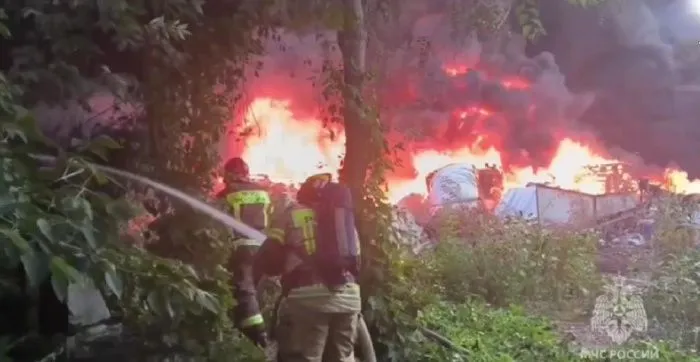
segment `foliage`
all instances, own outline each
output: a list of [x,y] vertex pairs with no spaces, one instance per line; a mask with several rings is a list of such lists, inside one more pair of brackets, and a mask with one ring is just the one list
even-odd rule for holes
[[[386,267],[392,273],[384,280],[386,284],[382,294],[370,297],[370,307],[366,314],[376,327],[375,334],[382,353],[390,360],[402,360],[416,351],[405,348],[421,332],[415,322],[424,311],[447,305],[466,303],[470,305],[481,299],[494,307],[507,307],[514,304],[526,307],[532,312],[555,317],[580,317],[585,307],[593,304],[593,299],[600,285],[600,278],[596,272],[595,240],[591,236],[562,233],[547,233],[538,228],[514,222],[507,225],[500,224],[485,215],[470,212],[448,211],[438,217],[439,241],[434,248],[417,256],[399,245],[385,248],[391,263]],[[453,324],[447,322],[444,328],[452,328]],[[461,228],[467,228],[468,234],[463,233]]]
[[[216,146],[229,118],[229,106],[239,98],[238,88],[251,55],[261,51],[261,39],[268,31],[267,7],[270,1],[246,2],[202,1],[166,1],[158,3],[123,1],[58,3],[50,1],[2,1],[3,14],[7,17],[5,24],[12,38],[0,41],[0,64],[10,79],[23,88],[22,101],[31,108],[42,101],[51,104],[76,100],[89,109],[88,100],[97,96],[116,99],[116,103],[130,109],[129,116],[137,119],[140,132],[131,134],[129,152],[122,153],[121,159],[110,158],[111,164],[148,175],[188,192],[201,195],[204,188],[208,190],[212,180],[211,172],[219,160]],[[170,214],[176,211],[180,216],[168,217],[171,227],[158,229],[165,232],[158,242],[183,246],[168,255],[191,259],[195,256],[186,250],[186,244],[209,245],[212,251],[220,246],[206,230],[210,224],[189,209],[163,202],[157,214]]]
[[561,231],[547,230],[518,221],[503,222],[490,215],[483,214],[477,211],[454,211],[446,210],[436,216],[435,222],[441,240],[435,251],[435,261],[432,269],[443,290],[442,294],[455,301],[468,295],[476,296],[493,305],[506,306],[515,303],[524,304],[531,308],[544,308],[550,311],[554,308],[561,310],[591,302],[601,284],[597,269],[597,239],[590,235]]
[[[426,310],[419,320],[442,336],[447,336],[455,346],[448,348],[442,347],[424,337],[417,338],[414,342],[416,349],[415,353],[430,361],[544,361],[584,361],[579,350],[566,345],[548,320],[529,316],[521,309],[513,308],[496,310],[480,304],[440,304]],[[671,348],[666,342],[634,342],[616,347],[620,350],[657,351],[659,358],[652,360],[673,361],[698,361],[697,357]],[[605,361],[616,359],[608,357]]]
[[[48,282],[59,301],[66,303],[73,313],[81,313],[71,307],[79,300],[72,300],[73,289],[100,289],[104,296],[119,306],[127,319],[139,316],[146,318],[160,317],[169,321],[171,327],[181,326],[190,314],[200,320],[227,318],[225,310],[232,303],[221,298],[222,293],[214,294],[201,289],[207,276],[199,275],[189,266],[161,259],[124,243],[121,239],[121,229],[132,214],[131,209],[125,200],[115,200],[100,191],[98,186],[110,181],[84,159],[58,150],[59,157],[55,163],[44,164],[31,155],[40,143],[46,144],[46,140],[37,130],[30,113],[14,102],[12,91],[19,90],[1,77],[0,104],[3,138],[1,145],[3,173],[0,192],[3,202],[0,232],[2,236],[2,271],[3,283],[0,290],[4,300],[29,297],[31,311],[27,315],[28,321],[19,320],[23,327],[12,330],[15,339],[32,337],[16,347],[21,352],[39,353],[22,358],[38,358],[49,351],[29,346],[37,341],[34,334],[44,322],[38,316],[38,304],[47,297],[42,287]],[[221,334],[221,330],[214,326],[201,323],[196,337],[211,338],[201,330]],[[113,145],[105,141],[87,148],[95,154],[102,154],[104,145]],[[17,276],[16,269],[23,270],[23,275]],[[211,345],[212,341],[208,340],[203,344]]]
[[[454,231],[454,224],[444,223],[450,232],[441,234],[443,239],[432,250],[415,255],[400,246],[388,250],[392,274],[382,295],[370,297],[370,309],[366,314],[376,328],[374,333],[382,360],[391,361],[415,360],[440,361],[481,360],[485,361],[538,360],[579,361],[578,346],[565,344],[560,333],[553,328],[551,323],[534,315],[560,320],[565,317],[577,323],[593,307],[593,297],[599,295],[600,277],[595,267],[595,241],[591,235],[566,232],[545,232],[536,226],[514,223],[497,225],[494,219],[467,213],[467,217],[458,225],[470,230],[459,237],[448,238]],[[694,327],[698,316],[697,255],[686,253],[685,257],[669,258],[656,274],[654,287],[645,294],[645,305],[650,321],[650,341],[634,341],[619,347],[659,352],[660,360],[698,360],[692,355],[697,339]],[[455,217],[455,211],[448,211],[441,218]]]
[[[133,216],[122,211],[125,200],[114,200],[102,192],[110,182],[82,159],[69,154],[33,130],[27,108],[76,100],[90,110],[86,100],[96,96],[116,97],[116,103],[129,106],[148,132],[131,135],[128,158],[109,161],[158,174],[159,178],[186,191],[199,190],[210,181],[208,171],[216,161],[215,143],[228,116],[227,107],[247,59],[260,43],[251,34],[266,29],[257,8],[239,7],[218,2],[191,2],[167,1],[159,5],[149,2],[88,2],[16,1],[1,3],[0,106],[4,133],[4,192],[7,196],[5,239],[16,245],[6,250],[10,276],[14,265],[21,260],[34,294],[40,282],[50,275],[56,294],[64,300],[69,283],[79,282],[103,289],[128,327],[142,335],[142,342],[184,347],[184,354],[217,356],[230,361],[228,350],[243,348],[236,340],[225,312],[233,305],[227,285],[228,275],[221,270],[223,237],[212,227],[187,209],[160,219],[160,242],[180,244],[179,254],[168,254],[209,268],[197,268],[163,259],[123,243],[126,219]],[[60,155],[56,167],[41,168],[28,154],[37,151]],[[105,137],[98,137],[87,150],[105,160]],[[7,287],[19,287],[18,295],[23,295],[21,280],[11,279]],[[37,332],[37,325],[31,325],[14,338]],[[205,250],[192,250],[184,244],[210,246]],[[200,254],[220,257],[213,262],[210,258],[194,259]],[[74,119],[57,120],[74,127]]]
[[652,282],[645,299],[645,306],[651,322],[651,333],[657,338],[675,341],[685,348],[696,350],[700,349],[700,340],[698,335],[700,323],[700,252],[695,251],[671,256],[657,267],[652,278]]
[[700,252],[697,248],[697,230],[687,227],[688,216],[694,211],[693,207],[675,198],[670,198],[658,204],[655,233],[652,245],[654,256],[649,285],[645,294],[645,306],[651,322],[650,331],[655,338],[675,341],[682,347],[694,350],[700,349],[700,341],[698,337],[700,322]]
[[515,9],[518,23],[522,29],[522,33],[527,39],[534,40],[541,36],[547,34],[541,22],[539,15],[539,11],[538,0],[519,0]]
[[[539,0],[515,0],[514,3],[515,14],[517,22],[521,29],[523,35],[529,40],[534,41],[547,34],[546,30],[541,21],[540,16],[540,11],[541,5]],[[586,8],[602,5],[606,0],[565,0],[570,4]]]
[[462,355],[423,337],[416,341],[417,356],[422,356],[421,360],[441,361],[571,361],[571,354],[564,345],[550,323],[544,320],[527,316],[521,309],[493,309],[477,303],[461,304],[440,303],[432,306],[422,312],[419,319],[420,323],[442,335],[449,336],[449,340],[469,352]]

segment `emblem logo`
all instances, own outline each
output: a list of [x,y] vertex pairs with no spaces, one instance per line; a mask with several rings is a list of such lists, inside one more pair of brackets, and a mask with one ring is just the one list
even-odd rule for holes
[[619,276],[614,279],[613,285],[607,285],[605,294],[597,297],[590,326],[593,331],[607,334],[612,340],[616,344],[620,345],[629,339],[633,332],[644,332],[647,330],[648,322],[642,299],[639,295],[635,294],[632,286],[625,283],[625,278]]

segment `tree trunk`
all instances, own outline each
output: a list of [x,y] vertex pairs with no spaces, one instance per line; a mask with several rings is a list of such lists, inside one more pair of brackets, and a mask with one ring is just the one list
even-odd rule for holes
[[338,43],[342,53],[344,66],[343,73],[344,77],[343,98],[344,105],[343,109],[344,125],[346,137],[346,150],[340,177],[351,188],[356,199],[361,199],[366,175],[371,159],[372,150],[368,148],[368,138],[371,133],[371,121],[366,118],[362,97],[364,85],[367,41],[367,32],[365,26],[364,12],[361,0],[342,0],[343,6],[344,22],[342,30],[338,32]]
[[[381,156],[382,147],[381,130],[376,129],[379,125],[378,120],[368,116],[363,95],[365,90],[366,68],[367,34],[362,0],[342,0],[344,21],[342,30],[338,31],[338,44],[342,53],[343,61],[343,114],[346,139],[345,155],[340,173],[340,180],[348,185],[352,192],[356,207],[356,223],[362,250],[362,272],[361,283],[363,287],[374,282],[371,281],[372,260],[374,240],[375,219],[370,214],[376,211],[368,201],[367,189],[365,185],[368,172],[374,160]],[[368,293],[363,293],[363,297],[367,297]]]

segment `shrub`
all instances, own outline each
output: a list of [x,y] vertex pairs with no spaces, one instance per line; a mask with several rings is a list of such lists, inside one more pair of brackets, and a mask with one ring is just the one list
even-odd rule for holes
[[[569,313],[566,317],[581,317],[592,306],[602,284],[602,278],[597,270],[597,239],[592,234],[561,231],[547,231],[537,226],[516,222],[503,222],[484,214],[450,211],[437,216],[434,225],[440,240],[435,247],[418,255],[412,254],[408,247],[393,245],[394,250],[388,250],[390,275],[386,276],[384,294],[369,298],[370,307],[366,317],[372,321],[374,337],[378,343],[381,360],[394,361],[534,361],[538,360],[567,361],[583,361],[577,351],[564,343],[549,321],[534,315],[545,315],[552,318],[562,318],[562,310]],[[675,344],[656,341],[619,347],[659,351],[659,358],[664,361],[694,361],[698,359],[681,351]],[[686,284],[694,270],[690,268],[693,257],[688,253],[685,261],[669,259],[659,273],[671,273]],[[686,293],[683,308],[675,308],[662,316],[670,320],[696,320],[688,314],[698,310],[697,296]],[[672,300],[682,301],[677,291],[665,296],[660,290],[654,298],[657,306],[670,305]],[[684,284],[677,287],[683,290],[691,290]],[[441,337],[433,335],[426,328],[436,331]],[[657,312],[653,308],[648,311],[650,317]],[[666,334],[666,340],[675,340],[674,336]],[[693,347],[686,342],[682,347]]]
[[[469,344],[463,348],[474,348],[470,338],[478,336],[493,343],[493,347],[479,347],[477,357],[469,356],[469,360],[495,360],[557,358],[564,353],[555,332],[541,319],[526,317],[520,309],[488,309],[486,305],[508,308],[512,303],[543,311],[563,310],[575,305],[592,305],[593,291],[599,288],[601,281],[596,270],[596,240],[590,235],[561,232],[547,232],[537,227],[517,222],[506,224],[482,214],[455,214],[442,214],[436,229],[441,240],[432,249],[415,256],[407,247],[396,246],[395,250],[389,250],[389,276],[385,282],[384,294],[370,299],[370,313],[365,314],[375,325],[374,335],[381,346],[380,354],[392,361],[417,360],[436,361],[457,360],[449,349],[445,349],[425,338],[419,324],[440,325],[440,329],[447,337]],[[516,342],[534,346],[531,352],[520,351]],[[471,329],[477,330],[473,336],[469,335]],[[512,335],[507,336],[509,328],[513,330]]]
[[570,361],[573,356],[563,343],[552,327],[550,323],[543,319],[527,316],[520,308],[494,309],[479,303],[456,304],[448,303],[438,303],[423,311],[417,321],[423,325],[446,337],[455,345],[460,348],[461,352],[454,348],[447,348],[426,337],[416,338],[413,360],[420,361],[555,361]]
[[653,337],[676,341],[683,347],[697,350],[700,346],[700,340],[698,335],[700,324],[700,252],[694,251],[678,255],[668,255],[665,260],[653,271],[651,285],[645,297],[645,306],[651,322],[650,328]]
[[[556,331],[548,319],[530,316],[521,308],[515,307],[496,309],[481,303],[471,302],[460,304],[445,302],[440,302],[431,305],[419,313],[417,324],[409,338],[405,338],[401,349],[394,356],[394,361],[481,361],[488,362],[501,361],[505,362],[524,361],[579,361],[594,360],[611,361],[617,359],[609,357],[600,359],[595,357],[584,358],[580,349],[567,344]],[[639,341],[612,348],[619,351],[637,351],[650,354],[638,360],[657,361],[700,361],[700,358],[677,348],[675,344],[660,342]]]
[[502,222],[490,216],[469,212],[456,214],[452,212],[440,216],[437,229],[442,239],[434,251],[434,275],[440,282],[443,294],[450,300],[461,301],[468,296],[480,298],[496,306],[507,306],[514,303],[523,304],[530,308],[557,310],[570,309],[573,301],[577,306],[591,301],[601,284],[601,279],[597,270],[597,240],[593,235],[563,231],[550,231],[518,221]]

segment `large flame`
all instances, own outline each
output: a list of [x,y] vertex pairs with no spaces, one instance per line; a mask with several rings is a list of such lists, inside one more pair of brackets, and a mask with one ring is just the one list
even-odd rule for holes
[[332,137],[332,131],[320,126],[322,122],[315,120],[295,119],[291,110],[289,101],[281,101],[268,98],[258,98],[251,103],[245,115],[245,125],[254,130],[246,139],[246,145],[242,156],[249,164],[252,172],[268,175],[271,179],[278,182],[297,183],[301,182],[307,177],[320,172],[331,172],[337,174],[341,164],[344,147],[345,139],[341,132],[337,138]]
[[[241,156],[248,161],[252,172],[268,175],[272,181],[294,184],[302,182],[306,177],[319,172],[332,172],[337,174],[343,156],[345,137],[340,130],[323,127],[322,122],[315,119],[296,119],[290,108],[290,101],[258,98],[251,103],[245,115],[246,125],[256,130],[246,137],[245,147]],[[536,170],[529,168],[514,169],[506,175],[506,189],[525,185],[530,182],[550,182],[563,188],[596,194],[604,192],[604,185],[597,179],[581,176],[586,165],[618,162],[599,155],[587,146],[566,138],[561,140],[556,154],[548,168]],[[412,193],[426,194],[425,177],[431,172],[443,166],[458,162],[482,166],[487,163],[501,165],[501,153],[494,148],[482,149],[475,145],[447,153],[425,150],[413,155],[412,163],[418,174],[412,179],[389,177],[389,200],[395,202]],[[684,172],[669,170],[665,176],[671,180],[676,192],[700,192],[700,182],[690,182]]]
[[[239,129],[249,130],[245,136],[242,152],[234,152],[248,161],[252,173],[267,175],[271,181],[289,184],[298,184],[311,175],[321,172],[330,172],[336,174],[340,167],[345,147],[345,139],[341,124],[325,124],[320,120],[307,115],[303,120],[293,112],[293,99],[275,99],[280,93],[274,92],[264,97],[255,98],[246,109],[242,124],[238,122]],[[423,145],[420,151],[414,151],[409,156],[411,178],[406,176],[406,172],[398,172],[388,177],[389,200],[395,202],[412,193],[427,194],[425,177],[434,170],[452,163],[470,163],[482,168],[486,164],[500,165],[510,157],[518,155],[504,154],[499,150],[501,134],[479,126],[469,139],[468,144],[446,151]],[[602,180],[584,172],[585,166],[618,163],[618,161],[595,152],[593,148],[568,138],[561,138],[547,167],[508,167],[505,177],[505,189],[523,186],[531,182],[547,182],[563,188],[594,194],[605,193],[605,186]],[[690,182],[685,172],[669,169],[661,175],[656,175],[656,181],[662,181],[673,191],[680,193],[700,192],[700,181]],[[472,106],[466,109],[455,110],[457,122],[453,131],[461,133],[463,124],[458,121],[476,120],[477,126],[494,114],[492,110]],[[506,89],[516,91],[526,91],[531,85],[524,79],[481,71],[482,75],[497,80]],[[470,69],[465,66],[453,66],[443,68],[447,75],[454,77],[467,73]],[[226,157],[234,156],[230,150]]]

